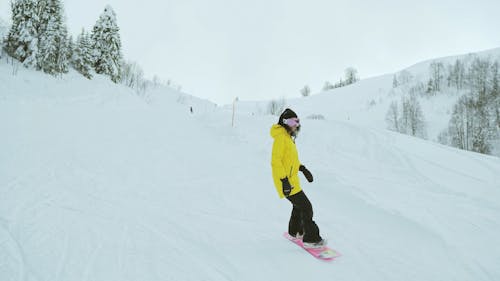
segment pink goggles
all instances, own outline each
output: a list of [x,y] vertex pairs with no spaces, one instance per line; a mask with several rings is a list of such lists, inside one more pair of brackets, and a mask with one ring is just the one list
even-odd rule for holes
[[300,119],[298,118],[291,118],[287,119],[283,119],[283,123],[290,127],[296,127],[300,126]]

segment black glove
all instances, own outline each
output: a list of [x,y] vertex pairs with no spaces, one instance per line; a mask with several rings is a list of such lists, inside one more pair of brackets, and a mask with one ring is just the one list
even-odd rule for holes
[[286,177],[283,179],[281,179],[282,185],[283,193],[287,198],[290,195],[291,191],[293,188],[290,184],[288,178]]
[[313,182],[313,177],[311,173],[304,165],[300,165],[299,169],[304,175],[308,181],[309,182]]

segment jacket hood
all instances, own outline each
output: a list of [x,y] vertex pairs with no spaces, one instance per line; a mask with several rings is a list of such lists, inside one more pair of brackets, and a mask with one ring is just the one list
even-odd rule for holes
[[283,119],[293,118],[297,118],[298,117],[296,113],[292,110],[289,108],[288,108],[284,110],[284,111],[280,116],[278,122],[278,124],[283,126],[284,124]]
[[271,128],[270,131],[270,135],[274,138],[275,138],[280,135],[287,134],[288,134],[287,130],[282,126],[278,124],[274,124]]

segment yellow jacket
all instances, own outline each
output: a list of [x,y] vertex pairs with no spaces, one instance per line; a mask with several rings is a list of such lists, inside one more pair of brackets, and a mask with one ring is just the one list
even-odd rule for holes
[[301,191],[300,182],[298,175],[300,164],[296,147],[295,142],[285,128],[280,125],[276,124],[271,127],[270,133],[274,140],[272,152],[272,158],[271,162],[273,178],[275,186],[280,198],[284,198],[281,179],[288,177],[291,186],[293,187],[290,195],[294,195]]

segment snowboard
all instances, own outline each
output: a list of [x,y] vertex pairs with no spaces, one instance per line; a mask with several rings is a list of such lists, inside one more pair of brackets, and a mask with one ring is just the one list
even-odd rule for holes
[[324,246],[320,248],[305,248],[301,239],[293,237],[288,234],[286,231],[283,235],[284,237],[305,250],[313,256],[318,259],[326,261],[330,261],[340,256],[340,253],[326,246]]

